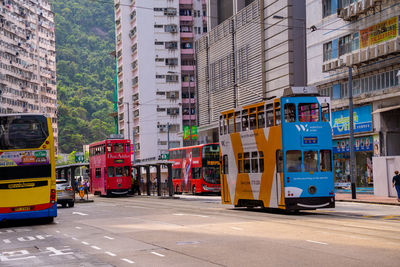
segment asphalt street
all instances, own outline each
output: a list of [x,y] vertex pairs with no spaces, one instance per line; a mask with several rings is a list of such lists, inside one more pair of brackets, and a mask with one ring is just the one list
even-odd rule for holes
[[369,204],[337,202],[337,209],[301,212],[300,214],[287,214],[277,210],[237,209],[221,204],[219,196],[198,196],[184,195],[173,199],[142,196],[123,198],[106,198],[94,197],[94,202],[78,204],[73,208],[59,208],[58,216],[53,224],[42,224],[38,222],[22,222],[5,224],[0,230],[0,266],[399,266],[400,258],[400,207]]

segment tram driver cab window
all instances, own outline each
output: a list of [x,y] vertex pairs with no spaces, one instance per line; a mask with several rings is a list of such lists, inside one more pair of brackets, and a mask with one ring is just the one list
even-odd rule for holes
[[318,170],[318,155],[317,151],[304,151],[304,171],[307,172],[317,172]]
[[302,170],[302,152],[299,150],[290,150],[286,152],[286,162],[287,172],[301,172]]
[[284,112],[285,122],[295,122],[296,120],[296,107],[294,103],[286,103],[284,106]]

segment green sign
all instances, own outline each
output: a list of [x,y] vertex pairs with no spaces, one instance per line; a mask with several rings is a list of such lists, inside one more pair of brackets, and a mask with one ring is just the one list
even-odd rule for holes
[[47,151],[35,151],[34,154],[35,157],[46,157],[47,155]]
[[168,160],[169,158],[169,154],[161,154],[160,156],[160,160]]
[[191,129],[191,139],[194,140],[198,140],[198,135],[197,126],[192,126]]
[[84,154],[83,153],[81,154],[76,154],[75,157],[75,161],[76,163],[83,162],[84,162]]
[[183,136],[184,140],[189,140],[190,136],[190,130],[189,126],[184,126],[183,129]]

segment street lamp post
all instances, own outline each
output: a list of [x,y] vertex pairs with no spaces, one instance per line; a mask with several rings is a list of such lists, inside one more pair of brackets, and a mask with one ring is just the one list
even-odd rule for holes
[[355,166],[355,158],[354,143],[354,139],[353,108],[353,99],[352,78],[352,69],[351,65],[348,69],[349,76],[348,80],[349,100],[349,132],[350,160],[350,171],[351,185],[352,199],[356,199],[356,187]]

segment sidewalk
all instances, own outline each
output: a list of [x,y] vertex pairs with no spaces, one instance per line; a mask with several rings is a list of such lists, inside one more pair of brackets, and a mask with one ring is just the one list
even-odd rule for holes
[[400,202],[397,201],[397,198],[393,197],[383,197],[375,196],[371,194],[356,194],[356,199],[352,199],[352,197],[351,193],[336,193],[335,196],[335,201],[350,202],[366,203],[377,204],[392,205],[396,205],[400,206]]

